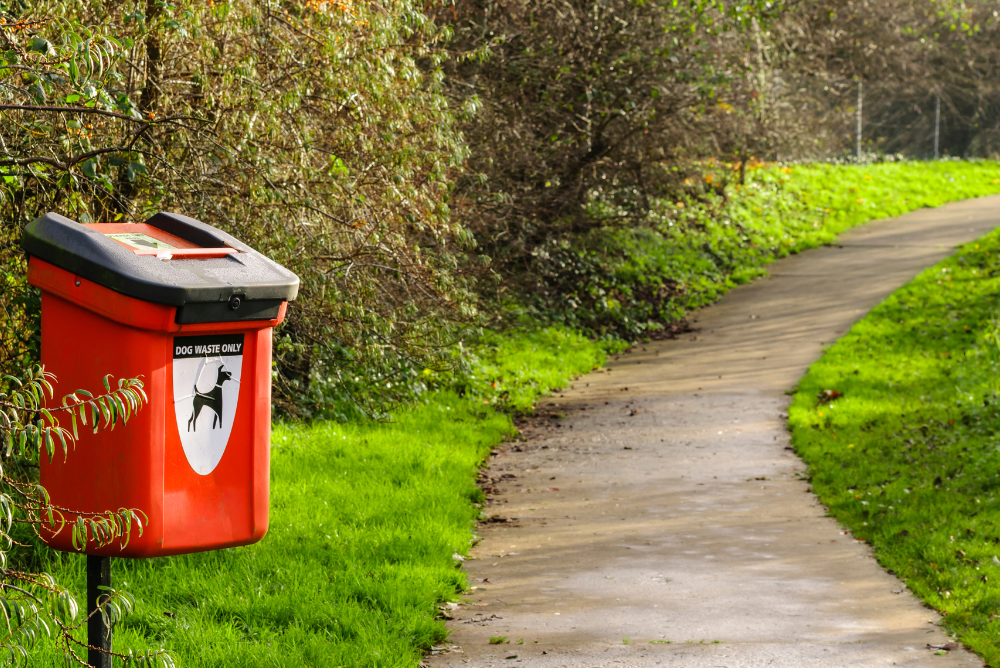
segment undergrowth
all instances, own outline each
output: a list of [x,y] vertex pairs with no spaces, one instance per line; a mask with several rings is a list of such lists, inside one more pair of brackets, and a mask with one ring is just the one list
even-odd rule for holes
[[1000,663],[1000,345],[1000,232],[993,232],[926,271],[871,312],[817,361],[799,384],[789,416],[794,446],[809,466],[813,489],[836,517],[859,538],[871,543],[880,562],[900,576],[914,593],[943,614],[945,627],[995,667]]

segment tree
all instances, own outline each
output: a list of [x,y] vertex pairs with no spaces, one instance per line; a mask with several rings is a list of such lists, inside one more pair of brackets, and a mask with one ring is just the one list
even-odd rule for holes
[[[465,205],[481,245],[503,260],[524,263],[538,246],[563,235],[579,235],[597,227],[635,224],[649,214],[650,199],[678,185],[677,174],[663,167],[718,153],[718,139],[712,131],[718,108],[747,107],[754,93],[744,85],[745,52],[754,45],[747,32],[771,14],[766,2],[660,2],[628,0],[535,0],[508,2],[481,0],[460,5],[454,20],[459,47],[469,49],[488,43],[490,57],[455,68],[453,88],[474,90],[483,103],[483,110],[467,127],[472,147],[471,171],[485,174],[485,190],[470,178],[465,181]],[[608,202],[611,207],[594,207],[595,202]]]
[[0,264],[10,325],[2,334],[0,362],[37,358],[35,300],[23,282],[17,243],[22,225],[51,208],[84,222],[139,222],[158,210],[178,211],[225,229],[299,274],[302,288],[276,341],[278,407],[294,415],[330,411],[329,392],[363,396],[368,387],[390,395],[424,366],[448,364],[447,346],[457,327],[476,318],[471,276],[458,269],[473,246],[470,233],[451,219],[448,202],[453,175],[467,155],[455,117],[470,110],[453,107],[444,95],[440,62],[449,55],[440,47],[448,32],[429,22],[411,0],[382,5],[316,0],[276,4],[243,0],[215,3],[190,0],[93,3],[73,0],[32,3],[27,10],[7,13],[0,35],[6,42],[5,65],[0,71],[0,138],[5,148],[2,159]]
[[[719,158],[741,161],[770,146],[770,99],[761,94],[762,34],[781,10],[777,3],[752,0],[730,3],[695,0],[475,0],[442,9],[437,19],[454,24],[456,49],[464,53],[488,48],[488,58],[451,63],[447,79],[454,97],[467,99],[474,94],[483,107],[465,126],[471,153],[466,174],[456,190],[454,206],[499,276],[495,298],[528,301],[544,311],[573,310],[575,302],[563,298],[607,269],[606,249],[620,247],[608,238],[622,231],[656,228],[656,203],[664,198],[715,196],[725,193],[724,182],[715,181],[707,191],[688,187],[691,177],[702,183],[700,159]],[[640,299],[661,300],[671,289],[659,283]],[[609,297],[596,288],[589,297],[599,301]]]
[[[868,2],[864,0],[827,0],[821,3],[797,0],[776,27],[777,41],[781,49],[783,74],[789,81],[816,82],[829,89],[845,81],[852,82],[845,99],[852,107],[857,81],[868,87],[868,97],[880,104],[882,114],[895,117],[891,131],[899,134],[911,157],[924,157],[930,155],[935,99],[941,99],[941,112],[947,120],[942,126],[942,144],[953,155],[986,157],[1000,155],[1000,55],[1000,24],[995,3],[979,0],[968,2],[937,0]],[[798,98],[806,102],[823,94],[804,85]]]

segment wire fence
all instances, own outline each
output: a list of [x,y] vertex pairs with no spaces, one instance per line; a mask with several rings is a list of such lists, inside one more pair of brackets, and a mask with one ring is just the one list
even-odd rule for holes
[[785,100],[782,114],[793,114],[796,140],[783,144],[780,157],[793,160],[865,161],[887,159],[984,158],[1000,158],[1000,95],[951,91],[945,86],[940,92],[928,87],[905,86],[892,82],[821,81],[808,80],[800,82],[782,82],[779,93]]

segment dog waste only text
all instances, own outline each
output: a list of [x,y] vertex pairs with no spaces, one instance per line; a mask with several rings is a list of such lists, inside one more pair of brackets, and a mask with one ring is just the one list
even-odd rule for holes
[[175,357],[196,356],[207,356],[225,354],[241,354],[242,343],[229,343],[225,344],[216,344],[189,346],[175,346]]

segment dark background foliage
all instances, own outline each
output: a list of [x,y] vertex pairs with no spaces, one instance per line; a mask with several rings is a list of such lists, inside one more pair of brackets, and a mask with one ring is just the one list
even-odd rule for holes
[[[460,370],[464,358],[456,342],[472,338],[484,323],[498,328],[520,320],[565,322],[597,334],[633,337],[653,334],[676,317],[690,279],[648,259],[694,249],[705,232],[705,218],[726,218],[730,187],[743,183],[753,159],[845,158],[851,139],[855,80],[881,86],[886,108],[899,117],[927,113],[927,102],[938,95],[950,120],[944,130],[950,154],[993,155],[999,150],[997,12],[989,2],[869,1],[531,0],[370,4],[316,0],[286,2],[162,0],[19,0],[3,5],[4,62],[0,68],[0,172],[0,364],[11,369],[37,359],[38,297],[24,282],[19,230],[37,215],[53,209],[83,222],[141,221],[157,210],[179,211],[228,230],[300,274],[303,287],[276,339],[275,405],[286,416],[348,418],[412,399],[425,389],[426,371]],[[699,215],[674,216],[677,201],[694,206]]]

